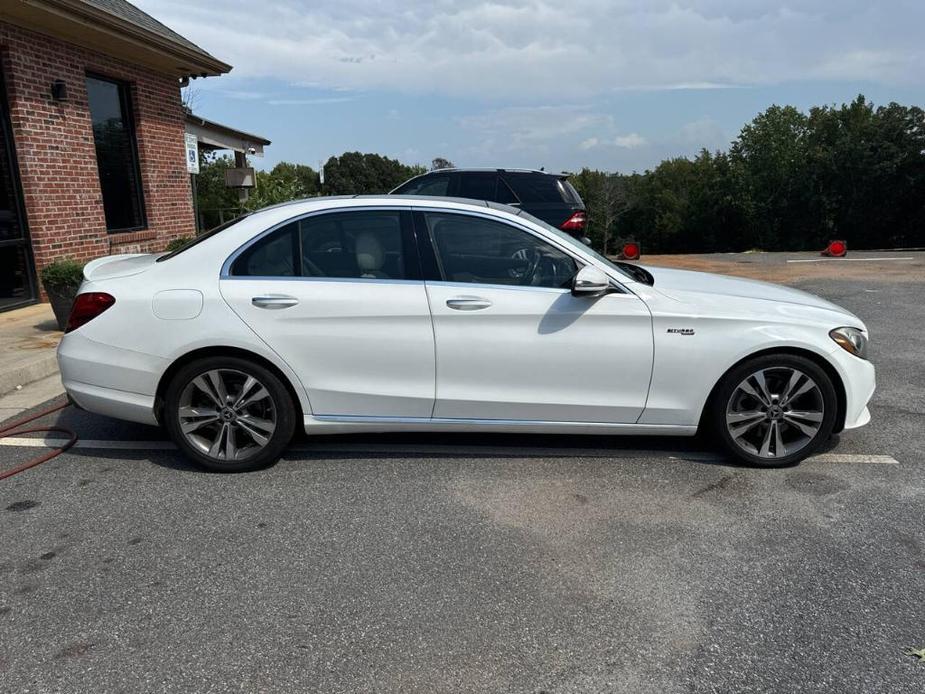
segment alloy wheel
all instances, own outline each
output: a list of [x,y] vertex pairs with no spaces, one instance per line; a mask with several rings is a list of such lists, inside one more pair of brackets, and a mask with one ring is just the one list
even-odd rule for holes
[[813,441],[821,429],[825,413],[824,397],[818,385],[810,376],[798,369],[790,367],[772,367],[758,370],[746,377],[734,390],[728,401],[725,414],[725,424],[730,437],[741,450],[767,460],[780,459],[797,453]]
[[194,448],[217,461],[240,461],[252,457],[268,445],[277,426],[277,407],[268,389],[254,376],[235,369],[213,369],[200,374],[192,379],[181,392],[177,414],[181,433]]

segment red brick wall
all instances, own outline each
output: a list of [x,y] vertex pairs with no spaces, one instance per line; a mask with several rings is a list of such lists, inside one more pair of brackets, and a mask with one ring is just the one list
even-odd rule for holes
[[[107,254],[161,250],[171,238],[193,235],[195,226],[190,181],[185,165],[184,116],[177,79],[0,22],[0,66],[3,70],[30,236],[38,269],[56,258],[67,257],[87,260]],[[144,231],[107,234],[85,83],[87,71],[130,83],[147,224]],[[58,103],[50,97],[51,83],[59,78],[67,84],[67,100]]]

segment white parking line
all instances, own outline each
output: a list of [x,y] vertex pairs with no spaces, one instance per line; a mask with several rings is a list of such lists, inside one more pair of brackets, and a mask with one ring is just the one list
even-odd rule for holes
[[[358,444],[346,443],[340,444],[315,445],[311,444],[301,444],[290,447],[293,452],[320,454],[335,454],[344,453],[376,455],[385,453],[419,455],[425,454],[465,456],[492,455],[505,455],[513,457],[550,456],[617,458],[664,457],[670,460],[685,460],[722,463],[725,459],[710,452],[627,449],[497,446],[458,446],[425,444],[421,445],[387,444]],[[73,446],[77,449],[138,451],[175,450],[177,446],[168,441],[106,440],[81,439]],[[810,457],[805,462],[848,464],[900,464],[893,456],[879,454],[851,454],[825,453]],[[60,447],[68,441],[62,438],[12,437],[0,440],[0,446],[36,448],[43,447]]]
[[827,258],[803,259],[788,259],[786,263],[809,263],[835,261],[862,262],[885,261],[911,261],[916,259],[912,257],[904,257],[860,258],[839,258],[825,257]]
[[807,459],[807,462],[838,463],[888,464],[899,464],[899,461],[888,455],[866,454],[841,454],[830,453],[816,455]]

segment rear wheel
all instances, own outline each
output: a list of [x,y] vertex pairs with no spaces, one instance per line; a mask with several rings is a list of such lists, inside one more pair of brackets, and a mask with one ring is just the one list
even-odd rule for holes
[[836,418],[837,398],[834,386],[826,372],[810,359],[795,355],[782,354],[762,356],[746,361],[729,372],[723,379],[710,405],[710,420],[716,437],[726,451],[739,460],[755,466],[775,467],[795,464],[816,452],[831,436]]
[[193,461],[210,470],[225,472],[250,471],[270,466],[276,462],[292,438],[295,424],[295,408],[287,390],[279,378],[266,368],[237,357],[208,357],[191,363],[178,370],[166,391],[164,418],[167,429],[176,444]]

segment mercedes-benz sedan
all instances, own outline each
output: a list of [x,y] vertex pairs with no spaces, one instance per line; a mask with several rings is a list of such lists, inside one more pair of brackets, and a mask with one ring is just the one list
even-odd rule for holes
[[246,471],[275,463],[300,425],[308,434],[404,431],[523,432],[691,436],[704,427],[732,457],[753,465],[790,465],[815,452],[835,432],[866,424],[875,370],[866,358],[868,333],[859,317],[816,296],[782,286],[708,274],[612,263],[569,235],[512,207],[435,198],[384,196],[310,199],[261,210],[201,237],[172,254],[111,256],[90,262],[58,354],[65,387],[75,405],[100,414],[165,427],[184,454],[211,470]]

